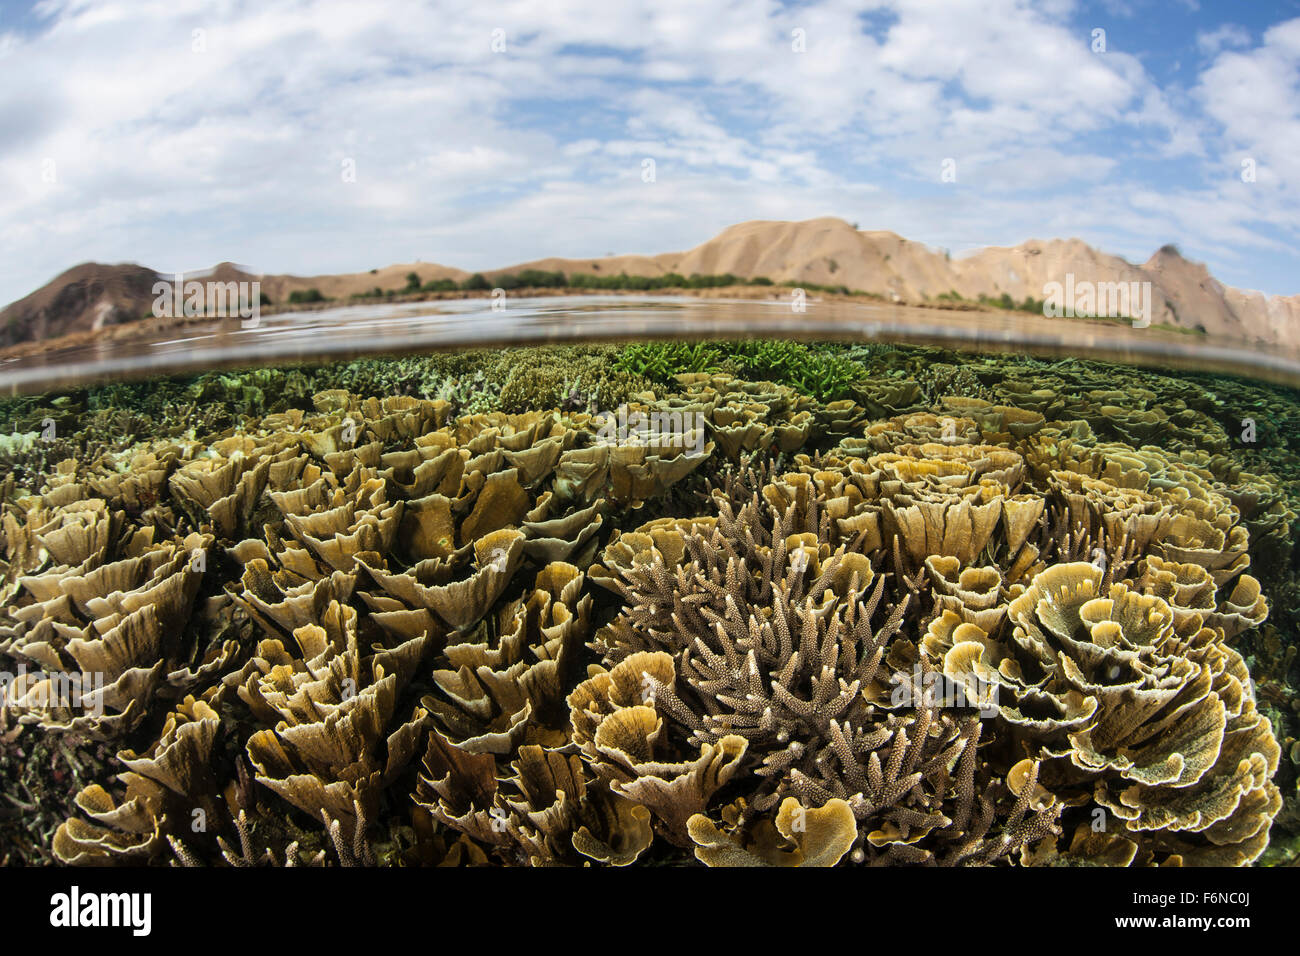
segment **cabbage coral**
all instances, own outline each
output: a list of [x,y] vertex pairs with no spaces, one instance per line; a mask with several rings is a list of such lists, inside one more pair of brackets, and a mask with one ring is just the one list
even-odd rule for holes
[[[535,360],[513,382],[519,415],[409,394],[489,368],[489,356],[391,366],[405,393],[373,394],[384,369],[357,363],[318,376],[205,379],[195,395],[236,397],[243,408],[203,434],[170,425],[146,439],[0,449],[0,455],[69,454],[0,483],[0,654],[31,671],[6,689],[0,748],[18,731],[102,741],[117,753],[81,777],[68,818],[38,835],[41,856],[72,864],[299,865],[1036,865],[1243,864],[1258,860],[1283,809],[1286,650],[1254,655],[1278,590],[1251,562],[1288,548],[1292,511],[1265,461],[1235,465],[1214,405],[1191,389],[1122,389],[1072,365],[1024,382],[997,366],[917,365],[921,352],[872,352],[871,362],[901,375],[866,376],[828,399],[714,370],[663,376],[657,392],[633,375],[603,378],[630,410],[691,421],[696,431],[637,443],[611,439],[585,399],[538,409],[525,395],[556,377]],[[105,679],[84,708],[53,691],[78,678]],[[1258,692],[1249,671],[1263,666],[1271,676]]]

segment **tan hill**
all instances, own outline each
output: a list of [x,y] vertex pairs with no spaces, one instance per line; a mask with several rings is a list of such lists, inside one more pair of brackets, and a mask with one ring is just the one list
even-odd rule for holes
[[428,263],[400,264],[359,273],[307,276],[256,274],[228,262],[219,264],[212,270],[186,274],[186,278],[204,281],[256,281],[260,283],[260,291],[274,304],[279,305],[287,302],[291,293],[316,289],[324,298],[345,300],[355,295],[364,295],[378,288],[382,290],[402,289],[406,287],[408,274],[415,273],[422,284],[439,279],[451,279],[458,282],[463,281],[470,274],[461,270]]
[[[1045,285],[1054,281],[1065,285],[1067,276],[1092,282],[1140,282],[1149,279],[1139,268],[1117,257],[1102,253],[1078,239],[1045,241],[1031,240],[1014,247],[990,247],[952,261],[955,274],[954,290],[966,298],[976,299],[982,294],[996,299],[1007,293],[1014,301],[1023,302],[1026,298],[1043,299]],[[1169,322],[1173,316],[1156,304],[1152,323]]]
[[[991,247],[957,258],[886,231],[860,231],[842,219],[828,217],[796,222],[752,221],[729,227],[712,239],[684,252],[573,259],[551,257],[484,272],[487,279],[531,269],[597,276],[719,275],[841,287],[918,305],[954,293],[967,300],[1008,296],[1017,303],[1042,299],[1048,282],[1065,284],[1068,275],[1077,284],[1150,283],[1151,324],[1165,324],[1247,344],[1300,347],[1300,296],[1279,297],[1225,287],[1211,276],[1204,265],[1185,260],[1174,246],[1166,246],[1141,265],[1096,250],[1080,240],[1031,240],[1013,247]],[[63,274],[48,285],[0,312],[0,343],[33,341],[137,319],[151,311],[155,273],[142,267],[86,264]],[[326,298],[340,300],[375,290],[404,289],[411,271],[424,283],[443,278],[463,282],[470,274],[459,269],[428,263],[396,265],[360,273],[312,276],[256,275],[224,262],[205,276],[220,281],[258,280],[272,304],[285,304],[292,292],[316,289]]]
[[552,257],[522,263],[498,269],[484,271],[483,275],[489,279],[506,274],[516,274],[528,269],[554,272],[561,271],[567,275],[582,274],[597,276],[614,276],[625,274],[629,276],[656,277],[675,271],[665,261],[676,255],[671,253],[657,256],[639,255],[625,255],[586,259],[571,259]]
[[598,275],[660,276],[671,271],[685,276],[729,273],[741,277],[837,286],[916,304],[953,293],[973,302],[984,296],[997,301],[1007,294],[1017,303],[1044,299],[1047,283],[1090,283],[1095,287],[1117,283],[1150,283],[1150,322],[1255,345],[1300,346],[1300,296],[1280,297],[1229,288],[1214,280],[1204,265],[1186,261],[1174,247],[1166,246],[1141,266],[1095,249],[1081,240],[1031,240],[1013,247],[991,247],[957,258],[886,231],[860,231],[841,219],[828,217],[796,222],[753,221],[732,226],[710,240],[686,252],[591,259],[546,258],[488,273],[489,277],[531,268]]
[[259,277],[262,291],[277,305],[286,302],[291,292],[316,288],[325,298],[342,299],[371,292],[376,288],[383,290],[402,289],[407,286],[407,276],[414,271],[422,284],[440,279],[451,279],[460,283],[470,275],[466,271],[429,263],[417,263],[402,265],[393,265],[367,272],[306,277],[283,275],[264,275]]
[[827,285],[843,285],[852,289],[888,294],[895,291],[904,299],[921,300],[927,289],[948,292],[948,274],[945,256],[889,232],[860,232],[836,217],[798,222],[752,221],[730,227],[714,238],[685,252],[583,259],[550,258],[523,263],[486,273],[489,278],[530,268],[596,275],[662,276],[669,273],[711,275],[730,274],[745,278],[764,277],[777,282],[793,281]]
[[746,277],[766,276],[777,282],[795,281],[824,285],[842,285],[852,289],[918,300],[929,290],[944,291],[946,265],[943,255],[889,232],[859,232],[841,219],[824,218],[798,222],[752,222],[730,227],[714,239],[683,254],[673,270],[685,275],[729,273]]
[[1262,322],[1260,333],[1264,341],[1291,348],[1300,348],[1300,295],[1286,296],[1266,296],[1260,292],[1227,287],[1225,298],[1236,315],[1253,317],[1253,321]]
[[1154,254],[1143,266],[1141,270],[1161,294],[1166,305],[1173,315],[1172,323],[1181,327],[1202,330],[1211,335],[1250,341],[1266,341],[1267,324],[1261,316],[1252,317],[1248,311],[1240,313],[1227,301],[1227,289],[1211,276],[1204,264],[1188,262],[1173,246],[1166,246]]
[[158,277],[152,270],[133,264],[110,265],[86,263],[68,270],[41,288],[0,311],[0,343],[7,346],[18,342],[42,340],[77,332],[90,332],[112,325],[138,320],[148,313],[152,299],[151,290]]
[[[33,293],[0,311],[0,347],[26,342],[40,341],[80,332],[90,332],[106,326],[136,321],[152,314],[155,302],[154,286],[158,281],[174,282],[174,275],[135,265],[108,265],[85,263],[67,271]],[[287,302],[291,292],[317,289],[325,298],[345,300],[355,294],[366,294],[377,287],[384,290],[405,288],[408,274],[415,272],[423,283],[446,278],[461,282],[470,275],[462,270],[431,264],[394,265],[361,273],[303,277],[287,275],[259,275],[226,261],[211,269],[184,274],[185,281],[222,282],[260,281],[260,290],[274,305]]]

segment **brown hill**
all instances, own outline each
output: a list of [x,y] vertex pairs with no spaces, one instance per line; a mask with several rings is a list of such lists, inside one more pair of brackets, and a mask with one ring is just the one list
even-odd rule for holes
[[547,258],[487,273],[489,277],[530,268],[599,275],[659,276],[668,273],[730,274],[751,278],[762,276],[777,282],[803,282],[877,294],[898,301],[921,303],[953,292],[968,300],[1009,296],[1019,304],[1027,298],[1042,300],[1047,283],[1065,284],[1071,274],[1075,283],[1151,283],[1150,323],[1168,325],[1250,344],[1300,346],[1300,296],[1280,297],[1225,287],[1211,276],[1204,265],[1188,261],[1172,246],[1163,247],[1141,266],[1099,251],[1080,240],[1031,240],[1013,247],[990,247],[956,259],[887,231],[859,231],[842,219],[827,217],[797,222],[752,221],[733,226],[687,252],[591,259]]
[[428,263],[398,264],[366,272],[302,277],[293,275],[257,274],[226,261],[210,270],[186,274],[186,280],[194,279],[204,281],[256,281],[260,283],[260,291],[275,305],[286,303],[292,292],[305,292],[315,288],[324,298],[345,300],[355,295],[364,295],[378,288],[382,290],[402,289],[406,287],[409,275],[415,272],[421,284],[445,278],[461,282],[470,274],[461,270]]
[[[1076,283],[1151,283],[1151,321],[1251,344],[1300,347],[1300,296],[1279,297],[1225,287],[1211,276],[1204,265],[1185,260],[1174,246],[1165,246],[1141,266],[1096,250],[1080,240],[1031,240],[1013,247],[991,247],[957,258],[885,231],[860,231],[841,219],[827,217],[797,222],[752,221],[729,227],[712,239],[685,252],[580,259],[546,258],[483,272],[489,278],[530,269],[599,276],[660,276],[667,273],[712,275],[730,273],[739,277],[843,287],[910,303],[921,303],[954,293],[967,300],[1008,295],[1017,302],[1044,298],[1044,287],[1072,275]],[[0,344],[33,341],[136,319],[150,313],[155,272],[139,266],[85,264],[68,271],[41,289],[0,312]],[[292,292],[316,289],[326,298],[342,300],[377,289],[403,289],[413,271],[422,284],[439,279],[465,280],[469,274],[463,270],[429,263],[395,265],[360,273],[315,276],[257,275],[227,262],[200,276],[222,281],[259,280],[264,294],[276,305],[286,302]]]
[[1266,296],[1259,292],[1228,287],[1224,297],[1235,314],[1245,317],[1244,321],[1260,323],[1252,327],[1262,341],[1291,348],[1300,348],[1300,295],[1286,296]]
[[936,294],[947,290],[945,256],[889,232],[860,232],[841,219],[823,218],[799,222],[749,222],[728,228],[712,240],[678,257],[673,270],[685,275],[729,273],[746,277],[766,276],[777,282],[795,281],[823,285],[842,285],[852,289],[918,300],[932,290]]
[[656,277],[675,271],[668,260],[681,255],[670,253],[656,256],[640,255],[625,255],[586,259],[570,259],[549,257],[492,270],[485,270],[482,274],[490,280],[505,274],[516,274],[527,269],[535,269],[545,271],[563,271],[566,275],[583,274],[598,276],[616,276],[622,274],[633,276]]
[[[1139,269],[1122,259],[1102,253],[1078,239],[1045,241],[1031,240],[1014,247],[989,247],[952,262],[956,276],[955,290],[968,299],[984,295],[997,298],[1006,293],[1019,302],[1026,298],[1043,299],[1044,287],[1051,282],[1065,284],[1067,275],[1090,282],[1140,282],[1149,279]],[[1152,323],[1167,322],[1173,317],[1155,304]]]
[[[138,265],[108,265],[85,263],[65,272],[40,289],[0,311],[0,348],[23,342],[42,341],[77,332],[90,332],[106,326],[131,322],[151,315],[155,303],[154,284],[160,281],[174,282],[173,274],[162,274]],[[408,274],[415,272],[423,283],[446,277],[461,282],[470,275],[464,271],[432,264],[394,265],[361,273],[303,277],[287,275],[259,275],[226,261],[209,270],[185,273],[185,280],[224,282],[260,281],[260,291],[274,304],[286,303],[291,292],[317,289],[325,298],[345,300],[355,294],[364,294],[378,287],[385,290],[405,288]]]
[[1156,252],[1140,269],[1159,292],[1172,316],[1172,324],[1214,335],[1240,339],[1265,341],[1261,320],[1249,321],[1249,314],[1239,314],[1226,299],[1227,289],[1211,276],[1204,264],[1188,262],[1174,246],[1166,246]]
[[0,344],[7,346],[18,342],[49,339],[75,332],[89,332],[111,325],[138,320],[148,313],[153,299],[151,290],[158,277],[152,270],[134,264],[112,265],[86,263],[68,270],[41,288],[0,311]]
[[407,285],[407,276],[414,271],[422,284],[439,279],[452,279],[460,283],[470,274],[462,270],[429,263],[416,263],[403,265],[393,265],[367,272],[305,277],[286,275],[263,275],[259,277],[262,291],[276,304],[286,302],[291,292],[316,288],[325,298],[342,299],[370,292],[377,288],[382,290],[401,289]]

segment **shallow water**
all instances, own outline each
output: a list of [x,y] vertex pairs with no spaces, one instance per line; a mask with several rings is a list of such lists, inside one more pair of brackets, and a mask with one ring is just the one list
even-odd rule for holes
[[[356,307],[264,316],[256,329],[190,327],[161,339],[75,349],[1,367],[0,437],[0,667],[9,675],[0,738],[0,862],[31,864],[306,863],[693,865],[912,863],[1078,865],[1294,863],[1299,839],[1300,575],[1293,552],[1300,511],[1300,404],[1296,360],[1123,325],[814,301],[802,315],[780,302],[618,296],[516,300],[501,312],[480,301]],[[139,820],[84,811],[134,800]]]
[[0,394],[30,393],[112,380],[260,364],[319,361],[382,354],[407,354],[437,348],[635,339],[730,338],[765,336],[820,340],[948,345],[969,350],[1010,351],[1242,374],[1285,384],[1300,385],[1300,354],[1150,328],[1136,329],[1121,321],[1059,320],[1014,313],[946,310],[823,299],[812,294],[804,312],[794,312],[788,298],[767,300],[696,299],[679,296],[572,296],[508,299],[499,311],[486,299],[363,305],[268,314],[246,329],[238,321],[202,322],[150,336],[53,349],[19,359],[0,359]]

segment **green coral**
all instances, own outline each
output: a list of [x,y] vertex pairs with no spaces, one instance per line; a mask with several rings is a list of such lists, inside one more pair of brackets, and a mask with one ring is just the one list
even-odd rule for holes
[[616,367],[629,373],[639,375],[660,384],[671,384],[677,374],[715,372],[721,370],[724,360],[724,352],[714,343],[699,342],[695,343],[639,343],[628,345],[621,350],[616,360]]
[[863,367],[838,346],[831,344],[806,345],[798,342],[756,339],[716,343],[646,343],[625,346],[617,359],[619,367],[662,384],[671,384],[677,374],[726,372],[745,379],[770,381],[789,386],[826,402],[848,397],[851,386],[865,375]]
[[513,350],[503,362],[510,368],[501,386],[500,399],[502,411],[518,412],[539,408],[556,408],[573,411],[592,411],[615,408],[636,394],[651,388],[651,378],[615,362],[618,352],[617,348],[592,346]]
[[838,347],[831,345],[807,345],[793,341],[749,340],[729,344],[726,370],[750,380],[769,380],[784,384],[824,401],[835,401],[848,397],[850,385],[864,377],[865,371],[860,364],[845,356]]

